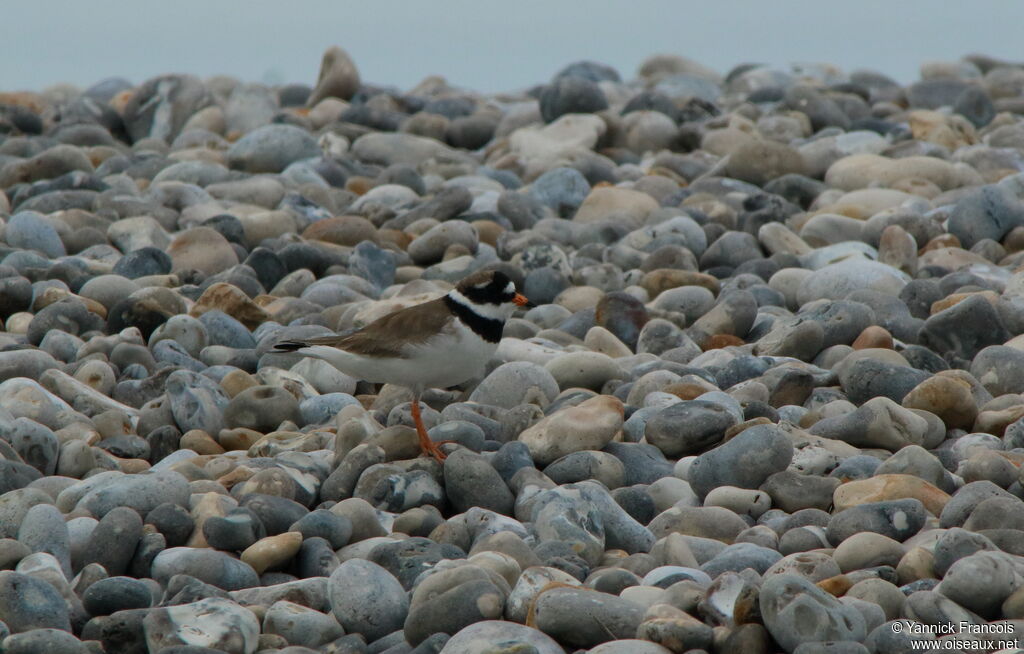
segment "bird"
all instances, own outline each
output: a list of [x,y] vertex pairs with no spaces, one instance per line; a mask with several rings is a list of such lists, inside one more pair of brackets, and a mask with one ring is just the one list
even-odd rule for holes
[[350,376],[372,383],[388,383],[406,387],[413,393],[411,411],[421,451],[443,462],[446,454],[429,437],[423,423],[419,404],[422,393],[428,388],[445,388],[459,384],[477,375],[497,349],[505,323],[518,307],[534,307],[533,303],[520,293],[508,275],[498,270],[485,270],[469,274],[441,297],[390,313],[351,333],[277,342],[271,352],[292,353],[324,360]]

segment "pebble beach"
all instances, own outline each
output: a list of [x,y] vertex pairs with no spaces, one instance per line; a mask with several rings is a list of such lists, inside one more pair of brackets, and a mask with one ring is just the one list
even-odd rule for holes
[[[273,86],[172,73],[137,83],[111,77],[88,86],[0,92],[0,652],[7,654],[876,654],[1022,651],[1024,631],[1024,64],[979,55],[921,63],[919,79],[902,85],[881,72],[808,64],[783,68],[746,64],[721,72],[679,55],[654,55],[630,72],[595,61],[574,61],[532,87],[488,95],[452,86],[439,75],[406,90],[364,78],[345,49],[332,47],[304,81]],[[537,306],[516,310],[492,359],[462,386],[425,392],[423,419],[448,456],[444,462],[420,455],[408,388],[353,379],[324,361],[271,352],[276,342],[353,331],[395,310],[437,298],[471,272],[500,269]]]

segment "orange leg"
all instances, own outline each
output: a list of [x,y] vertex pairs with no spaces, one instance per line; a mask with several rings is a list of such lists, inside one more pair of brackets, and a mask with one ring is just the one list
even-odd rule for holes
[[431,440],[422,421],[418,398],[414,397],[412,401],[411,411],[415,426],[419,439],[420,446],[424,454],[428,454],[432,456],[439,462],[443,462],[446,457],[445,453]]

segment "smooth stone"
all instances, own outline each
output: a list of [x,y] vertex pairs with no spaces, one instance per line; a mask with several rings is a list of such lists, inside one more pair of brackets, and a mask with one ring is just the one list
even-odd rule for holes
[[587,450],[599,450],[609,443],[623,425],[623,405],[617,398],[601,395],[589,399],[577,405],[560,410],[544,418],[521,433],[518,439],[528,447],[535,462],[539,465],[547,465],[559,458],[576,451]]
[[435,633],[453,634],[469,624],[501,617],[504,609],[505,592],[484,569],[472,564],[444,570],[438,570],[421,580],[413,590],[409,613],[403,629],[407,642],[418,645]]
[[267,570],[281,567],[292,560],[299,550],[303,541],[303,534],[289,531],[278,535],[265,537],[252,544],[241,553],[240,560],[253,568],[257,574],[262,574]]
[[1015,227],[1024,225],[1024,205],[1008,191],[998,186],[991,185],[982,187],[960,199],[953,207],[949,215],[948,231],[959,239],[965,249],[971,248],[979,241],[988,238],[999,242],[1006,233]]
[[486,620],[466,626],[451,637],[440,651],[444,654],[482,654],[490,650],[494,654],[498,654],[503,651],[494,647],[507,648],[508,654],[519,652],[523,654],[563,654],[564,650],[555,640],[538,629],[511,622],[496,620]]
[[721,541],[727,543],[732,543],[739,534],[750,526],[733,512],[721,507],[682,507],[676,506],[662,512],[649,523],[648,528],[656,538],[664,537],[672,533],[676,533]]
[[88,542],[81,556],[81,564],[98,563],[112,576],[122,575],[128,570],[130,562],[143,535],[143,523],[138,513],[130,508],[119,506],[113,508],[101,517],[100,521],[92,532]]
[[849,259],[841,262],[828,265],[815,271],[814,275],[806,277],[800,284],[797,293],[797,300],[802,305],[820,299],[841,300],[854,291],[866,288],[890,295],[897,296],[908,280],[906,275],[887,265],[873,261]]
[[351,559],[342,563],[332,574],[327,584],[332,612],[347,633],[359,633],[371,642],[401,628],[409,612],[409,600],[400,583],[382,567],[368,561]]
[[344,635],[344,630],[332,616],[291,601],[281,600],[271,605],[262,619],[262,633],[281,635],[289,645],[317,648]]
[[290,164],[296,161],[316,157],[321,154],[320,149],[312,135],[298,127],[284,124],[276,124],[260,127],[248,133],[232,145],[227,153],[229,167],[251,173],[277,173],[282,171]]
[[908,446],[935,447],[938,443],[927,419],[909,409],[905,409],[888,397],[875,397],[866,401],[862,406],[847,414],[823,419],[811,426],[809,433],[831,439],[839,440],[858,447],[875,447],[896,451]]
[[581,583],[566,572],[555,568],[543,566],[532,566],[523,570],[512,589],[506,601],[505,608],[505,617],[509,620],[522,624],[526,621],[530,607],[540,592],[548,585],[554,583],[564,584],[568,586],[577,586]]
[[302,534],[304,539],[308,539],[316,537],[325,538],[334,550],[345,546],[350,541],[352,533],[352,525],[350,520],[344,516],[338,515],[322,509],[317,509],[304,516],[290,526],[289,531],[296,531]]
[[772,475],[759,487],[769,495],[774,506],[788,512],[794,512],[804,509],[815,508],[827,511],[832,504],[833,494],[841,482],[838,478],[804,474],[789,469]]
[[35,629],[3,638],[3,645],[5,654],[34,654],[38,652],[46,652],[50,654],[84,654],[88,651],[84,643],[73,635],[61,630],[60,629]]
[[65,522],[64,517],[57,508],[49,504],[40,504],[30,508],[25,515],[18,532],[18,540],[32,552],[43,552],[53,555],[61,565],[62,570],[65,576],[70,578],[72,573],[69,536]]
[[197,226],[177,234],[166,250],[171,259],[173,273],[188,270],[197,270],[207,275],[212,275],[222,272],[239,263],[237,254],[228,241],[218,232],[208,227]]
[[231,399],[224,410],[224,420],[228,428],[242,427],[265,433],[275,431],[281,423],[287,420],[299,424],[302,420],[299,404],[294,395],[284,388],[263,385],[246,389]]
[[744,142],[730,153],[726,169],[727,176],[761,186],[772,180],[787,174],[805,174],[806,165],[799,151],[781,143],[771,140],[752,139]]
[[940,373],[924,380],[903,397],[902,405],[907,408],[929,411],[939,417],[948,428],[970,429],[977,417],[978,409],[970,384],[963,380]]
[[761,575],[781,559],[782,555],[773,549],[756,545],[751,543],[737,543],[728,546],[713,558],[701,566],[701,570],[705,572],[713,579],[726,572],[739,572],[747,568],[754,569]]
[[30,465],[44,475],[53,475],[57,467],[59,452],[59,441],[53,431],[45,426],[24,417],[20,417],[6,424],[5,440],[9,442],[10,446],[23,463]]
[[414,537],[394,543],[383,543],[373,548],[366,559],[380,566],[397,578],[404,588],[412,588],[421,574],[434,568],[443,560],[464,558],[465,554],[460,548],[450,544],[440,544],[423,537]]
[[0,572],[0,617],[13,634],[34,629],[52,628],[70,632],[69,608],[56,588],[47,582],[32,576],[6,570]]
[[468,249],[471,254],[476,252],[479,238],[475,228],[466,222],[458,221],[450,221],[439,224],[419,236],[409,244],[407,251],[413,262],[419,265],[426,265],[440,261],[448,248],[453,246],[460,245]]
[[[313,577],[305,579],[292,580],[228,592],[225,596],[217,593],[215,588],[212,592],[219,596],[229,597],[243,607],[251,607],[256,611],[268,609],[275,603],[282,600],[292,601],[325,613],[329,610],[327,577]],[[206,592],[211,592],[208,587]]]
[[847,509],[834,515],[827,526],[829,540],[837,545],[858,533],[865,532],[874,532],[902,542],[917,533],[925,524],[927,513],[922,503],[914,498],[881,502],[861,504]]
[[865,620],[858,610],[843,604],[837,599],[802,577],[789,574],[780,574],[769,577],[762,585],[760,595],[760,606],[766,627],[776,641],[787,651],[793,651],[802,643],[844,640],[861,641],[867,636]]
[[175,424],[183,433],[197,429],[209,434],[219,434],[224,427],[223,412],[229,401],[222,389],[211,381],[190,371],[176,370],[166,378],[165,386],[172,416]]
[[599,85],[588,79],[570,76],[555,79],[552,83],[544,88],[539,98],[541,118],[548,124],[562,116],[568,114],[580,114],[595,113],[608,107],[608,102]]
[[783,431],[772,425],[758,425],[745,430],[725,443],[697,457],[689,468],[689,481],[698,495],[705,496],[714,488],[725,485],[756,489],[772,474],[785,469],[793,458],[793,445]]
[[930,373],[869,358],[864,358],[843,369],[840,375],[840,385],[850,400],[856,404],[862,404],[876,397],[886,397],[897,403],[902,402],[909,393],[929,377]]
[[677,457],[700,453],[721,442],[727,430],[738,422],[735,415],[720,403],[704,400],[692,400],[677,403],[660,410],[645,423],[644,436],[646,441],[659,448],[667,457]]
[[22,211],[15,214],[8,219],[4,234],[5,241],[12,247],[39,251],[49,258],[54,259],[68,254],[56,230],[41,214],[29,211]]
[[543,407],[548,405],[558,395],[559,387],[551,373],[541,366],[526,362],[509,362],[501,365],[484,378],[470,395],[469,401],[508,409],[526,403],[533,403]]
[[978,552],[958,560],[947,570],[936,591],[967,609],[989,620],[1001,617],[1002,602],[1013,592],[1020,582],[1020,578],[1013,565],[1005,556],[995,552]]
[[529,194],[545,206],[549,207],[562,217],[567,218],[577,209],[591,190],[591,186],[580,172],[574,168],[564,167],[559,167],[546,172],[532,182],[529,188]]
[[[643,618],[643,610],[639,605],[612,595],[587,590],[570,588],[555,588],[539,594],[535,603],[534,622],[539,630],[569,645],[576,647],[591,647],[611,640],[633,637]],[[586,616],[586,622],[580,622],[580,616]]]
[[739,515],[747,515],[755,519],[772,507],[772,500],[768,493],[761,490],[753,490],[736,488],[731,486],[719,486],[709,492],[704,501],[704,506],[720,506],[731,510]]
[[619,218],[627,224],[639,226],[642,220],[652,211],[658,208],[657,202],[650,196],[642,192],[616,187],[598,187],[592,189],[580,206],[573,217],[573,223],[587,223],[600,222],[613,218]]
[[89,511],[92,515],[101,518],[115,508],[127,506],[143,516],[160,504],[168,501],[187,507],[189,494],[188,481],[179,473],[168,471],[156,471],[134,475],[125,475],[101,487],[92,488],[78,500],[76,506]]
[[835,508],[839,511],[862,504],[883,501],[910,498],[919,500],[932,515],[940,515],[950,496],[928,482],[912,476],[903,474],[884,474],[867,479],[847,482],[837,488],[834,495]]
[[1000,345],[993,345],[983,349],[973,358],[970,369],[971,374],[995,397],[1011,393],[1019,393],[1024,392],[1024,379],[1020,371],[1024,365],[1024,352],[1016,348]]
[[896,541],[880,534],[869,532],[860,532],[846,539],[836,547],[833,557],[842,570],[846,573],[867,568],[887,565],[895,567],[906,552],[906,548]]
[[251,654],[256,650],[260,629],[259,621],[253,613],[229,600],[217,597],[213,597],[196,602],[151,610],[143,620],[146,643],[150,651],[161,651],[165,648],[180,645],[207,647],[230,654]]
[[210,549],[196,549],[184,547],[166,549],[159,553],[154,560],[152,566],[153,578],[165,582],[176,574],[187,574],[216,587],[226,590],[234,590],[259,586],[259,577],[250,566],[225,553]]
[[237,507],[228,511],[226,515],[209,515],[202,521],[200,529],[208,545],[217,549],[228,551],[243,551],[265,536],[266,532],[265,528],[257,515],[244,507]]
[[89,585],[82,597],[83,607],[91,616],[109,615],[121,610],[148,608],[153,604],[153,595],[148,584],[140,580],[121,576],[112,576],[97,581]]
[[434,139],[411,134],[380,132],[371,132],[355,139],[350,150],[351,154],[362,161],[384,165],[407,164],[415,166],[428,159],[447,156],[455,160],[461,160],[457,152]]
[[997,497],[1012,498],[1011,494],[987,480],[981,480],[968,483],[956,490],[943,508],[939,516],[940,522],[940,527],[947,529],[954,527],[959,527],[963,525],[977,506],[988,499]]
[[310,94],[306,102],[307,106],[314,107],[326,98],[338,98],[342,100],[349,100],[358,91],[360,84],[360,76],[357,68],[348,53],[342,48],[338,46],[331,46],[324,52],[321,62],[317,84]]
[[966,360],[971,360],[982,350],[991,345],[1003,345],[1010,336],[994,307],[985,299],[978,295],[971,295],[962,301],[927,318],[920,332],[920,343],[943,355],[954,355]]
[[102,331],[103,321],[100,316],[88,310],[85,304],[75,297],[66,297],[44,307],[34,315],[28,325],[27,333],[28,341],[33,345],[39,346],[49,330],[56,329],[78,336],[94,331]]
[[581,451],[569,454],[558,459],[544,469],[544,474],[558,484],[566,484],[593,479],[600,482],[609,489],[615,489],[621,487],[625,480],[625,469],[623,463],[612,455],[605,452],[587,451]]
[[575,388],[586,388],[598,391],[611,379],[620,379],[625,377],[625,373],[609,356],[595,352],[575,352],[555,357],[544,366],[552,375],[561,389]]
[[444,466],[445,492],[454,509],[459,512],[465,511],[474,506],[505,514],[511,514],[515,497],[505,484],[498,472],[493,468],[483,456],[468,451],[460,448],[446,459]]

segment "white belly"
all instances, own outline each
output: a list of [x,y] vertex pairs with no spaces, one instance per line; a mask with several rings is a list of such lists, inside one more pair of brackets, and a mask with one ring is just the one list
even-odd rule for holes
[[480,372],[496,350],[498,344],[486,342],[456,320],[451,329],[422,344],[406,347],[402,357],[387,358],[362,356],[325,346],[313,346],[300,350],[296,353],[323,359],[350,376],[370,382],[395,384],[415,388],[444,388],[462,383]]

